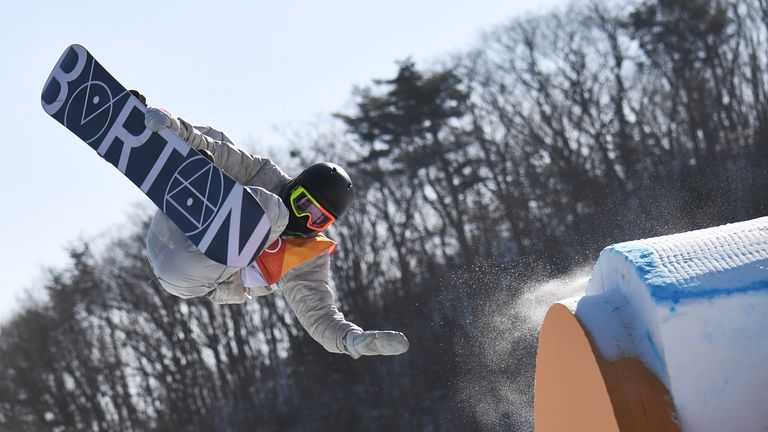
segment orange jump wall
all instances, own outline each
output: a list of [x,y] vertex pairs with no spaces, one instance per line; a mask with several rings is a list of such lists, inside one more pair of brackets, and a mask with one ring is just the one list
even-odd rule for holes
[[549,309],[541,329],[536,362],[534,420],[535,432],[561,432],[565,431],[582,432],[639,432],[643,431],[664,432],[681,431],[674,418],[674,412],[667,389],[639,360],[630,358],[608,361],[602,358],[589,339],[589,335],[569,308],[559,303]]

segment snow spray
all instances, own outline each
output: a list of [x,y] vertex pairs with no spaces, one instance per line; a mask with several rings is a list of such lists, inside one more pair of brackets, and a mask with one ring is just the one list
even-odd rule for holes
[[508,273],[488,272],[461,275],[460,279],[493,294],[479,301],[474,310],[475,343],[470,352],[464,352],[466,373],[458,381],[458,399],[464,404],[470,406],[478,421],[486,431],[503,430],[533,430],[533,410],[535,363],[538,335],[546,312],[553,303],[566,298],[583,295],[591,270],[591,266],[583,266],[561,277],[542,281],[533,281],[520,288],[514,289],[510,287],[512,277]]

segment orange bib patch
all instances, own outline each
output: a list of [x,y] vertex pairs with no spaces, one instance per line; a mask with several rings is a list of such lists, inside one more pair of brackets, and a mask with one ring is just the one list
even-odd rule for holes
[[321,234],[310,238],[279,238],[266,248],[257,258],[255,262],[267,283],[271,285],[275,283],[279,280],[289,271],[297,266],[317,257],[324,253],[333,254],[338,247],[337,243]]

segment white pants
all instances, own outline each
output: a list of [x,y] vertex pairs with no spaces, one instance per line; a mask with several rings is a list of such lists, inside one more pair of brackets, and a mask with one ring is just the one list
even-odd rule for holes
[[219,284],[239,271],[239,268],[226,266],[209,259],[198,250],[178,227],[162,212],[158,211],[151,222],[147,235],[147,253],[149,261],[161,285],[170,293],[182,298],[190,298],[204,295],[217,288]]
[[[220,264],[208,258],[197,249],[180,229],[162,212],[158,211],[151,222],[147,235],[147,253],[150,264],[162,286],[171,294],[184,298],[202,296],[216,289],[241,269]],[[267,246],[278,238],[288,222],[288,210],[278,196],[261,188],[248,186],[248,190],[254,195],[271,222],[271,231],[267,242]]]

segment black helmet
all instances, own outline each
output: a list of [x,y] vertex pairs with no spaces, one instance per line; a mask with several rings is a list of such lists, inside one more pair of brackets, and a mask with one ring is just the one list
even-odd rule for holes
[[[325,229],[333,221],[326,223],[324,227],[312,226],[311,216],[305,213],[301,215],[297,214],[296,202],[301,203],[303,195],[308,195],[304,202],[308,204],[315,202],[326,212],[333,216],[333,220],[341,218],[352,204],[354,193],[350,177],[342,167],[332,163],[325,162],[312,165],[290,181],[286,186],[281,195],[283,201],[289,210],[289,221],[285,231],[289,234],[304,236],[310,236]],[[301,194],[304,190],[308,194]]]

